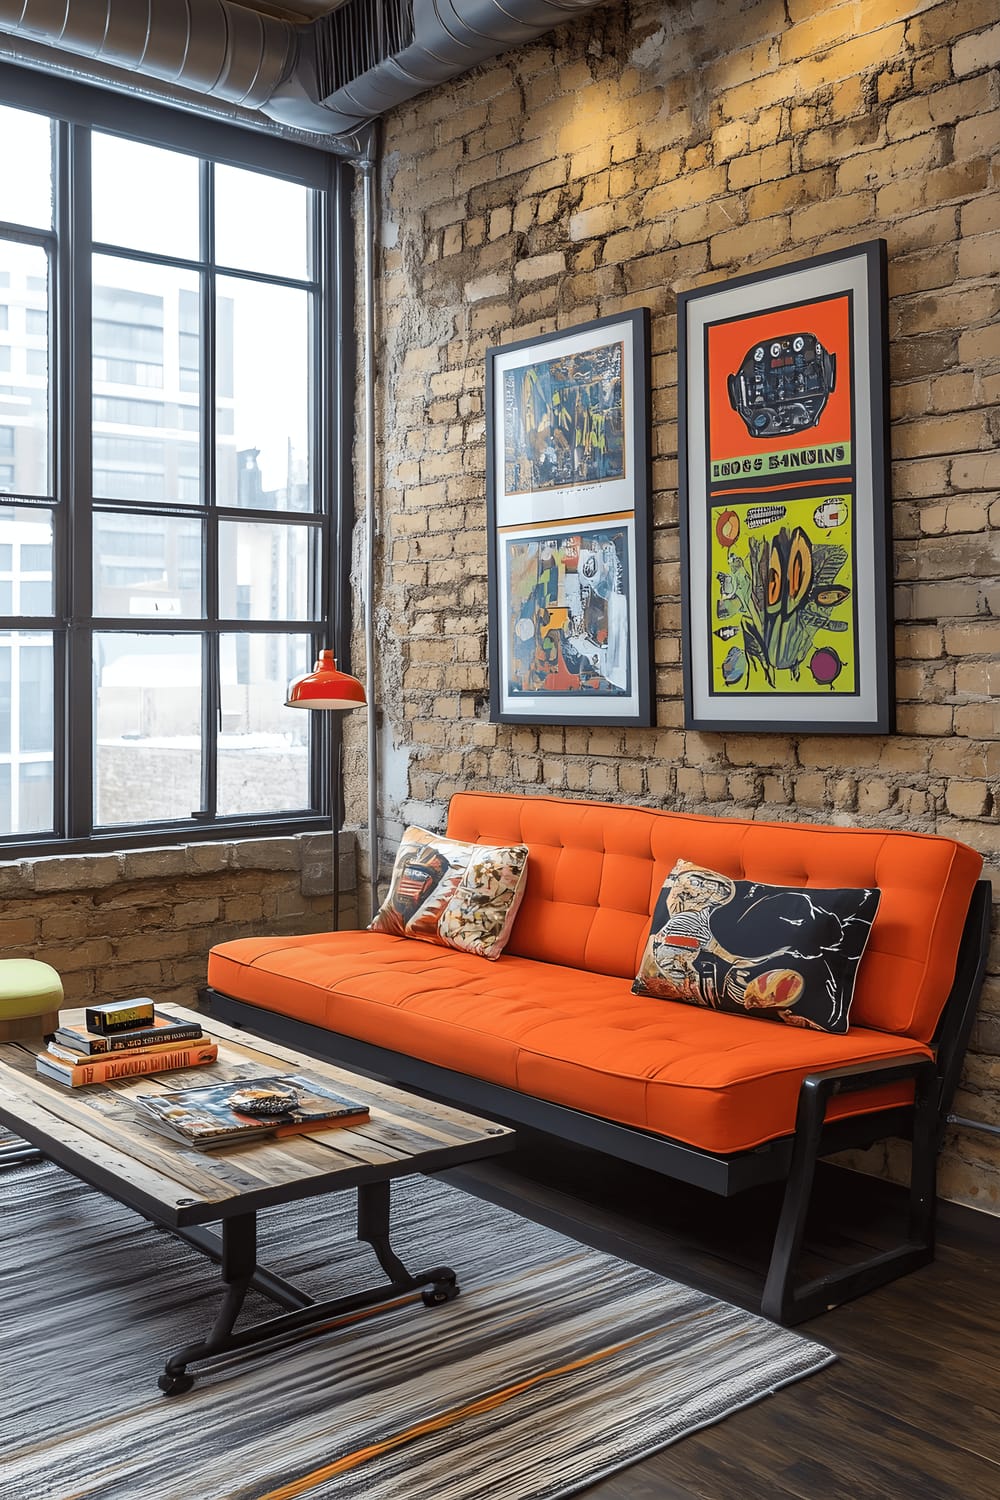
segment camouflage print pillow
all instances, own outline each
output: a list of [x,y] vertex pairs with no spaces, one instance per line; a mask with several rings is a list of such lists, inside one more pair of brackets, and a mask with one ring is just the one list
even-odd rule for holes
[[466,951],[491,960],[499,957],[509,936],[525,888],[528,848],[523,845],[497,847],[460,842],[410,826],[405,832],[397,854],[389,891],[368,930],[412,937]]
[[846,1032],[858,968],[882,894],[877,888],[855,889],[791,888],[735,879],[684,860],[678,860],[658,895],[650,933],[632,992],[834,1033]]

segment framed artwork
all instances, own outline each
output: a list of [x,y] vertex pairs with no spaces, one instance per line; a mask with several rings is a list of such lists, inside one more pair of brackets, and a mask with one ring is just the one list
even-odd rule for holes
[[678,299],[681,569],[686,727],[705,730],[886,733],[893,728],[888,442],[886,253],[881,240],[681,294]]
[[486,394],[490,684],[492,721],[555,724],[651,724],[648,309],[637,309],[556,333],[487,350]]

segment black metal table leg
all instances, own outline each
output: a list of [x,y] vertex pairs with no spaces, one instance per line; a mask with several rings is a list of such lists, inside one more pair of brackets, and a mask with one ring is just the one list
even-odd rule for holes
[[256,1214],[250,1213],[223,1221],[221,1267],[225,1290],[223,1302],[209,1335],[205,1340],[186,1345],[169,1358],[158,1380],[159,1387],[167,1395],[177,1395],[191,1388],[195,1377],[187,1372],[186,1365],[224,1351],[231,1346],[231,1334],[256,1270]]
[[[455,1271],[448,1266],[437,1266],[411,1274],[392,1248],[390,1240],[390,1189],[388,1181],[358,1187],[358,1238],[370,1244],[389,1282],[321,1303],[256,1265],[256,1222],[254,1213],[223,1220],[221,1242],[215,1235],[186,1229],[180,1237],[220,1263],[225,1287],[224,1302],[206,1339],[186,1345],[171,1356],[157,1382],[168,1397],[190,1390],[195,1378],[187,1366],[213,1357],[320,1332],[346,1314],[388,1302],[404,1293],[418,1291],[427,1307],[454,1301],[460,1292]],[[234,1327],[249,1288],[253,1287],[292,1310],[236,1331]]]
[[412,1277],[392,1248],[390,1241],[390,1181],[385,1181],[358,1186],[358,1237],[371,1245],[382,1268],[395,1286],[411,1288],[416,1284],[423,1285],[422,1298],[426,1305],[436,1305],[453,1300],[459,1295],[456,1273],[447,1266],[435,1267]]
[[[291,1310],[312,1306],[315,1299],[276,1274],[257,1265],[251,1280],[251,1288],[284,1308]],[[221,1266],[224,1254],[222,1237],[204,1226],[191,1226],[182,1228],[173,1228],[170,1232],[207,1256]]]

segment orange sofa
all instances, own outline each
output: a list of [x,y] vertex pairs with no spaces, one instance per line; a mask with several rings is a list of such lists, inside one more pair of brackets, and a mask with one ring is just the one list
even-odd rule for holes
[[[768,1179],[789,1182],[763,1304],[780,1321],[796,1321],[927,1261],[933,1250],[934,1163],[940,1130],[957,1078],[985,964],[990,892],[977,853],[954,840],[911,833],[748,821],[554,798],[461,793],[450,804],[447,834],[472,843],[528,845],[528,884],[509,942],[498,962],[414,939],[367,931],[244,939],[219,945],[209,955],[207,1002],[222,1017],[425,1088],[468,1105],[572,1138],[726,1194]],[[878,886],[883,894],[857,979],[849,1030],[839,1036],[632,994],[658,891],[677,859],[693,860],[735,878],[802,887]],[[816,1157],[902,1133],[915,1139],[910,1231],[905,1246],[851,1273],[795,1288],[794,1270]]]

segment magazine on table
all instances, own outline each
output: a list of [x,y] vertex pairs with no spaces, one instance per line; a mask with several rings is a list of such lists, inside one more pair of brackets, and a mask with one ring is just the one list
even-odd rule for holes
[[369,1119],[369,1106],[347,1097],[308,1075],[287,1074],[133,1096],[132,1102],[140,1107],[146,1123],[175,1140],[198,1150],[276,1134],[289,1134],[356,1124]]

